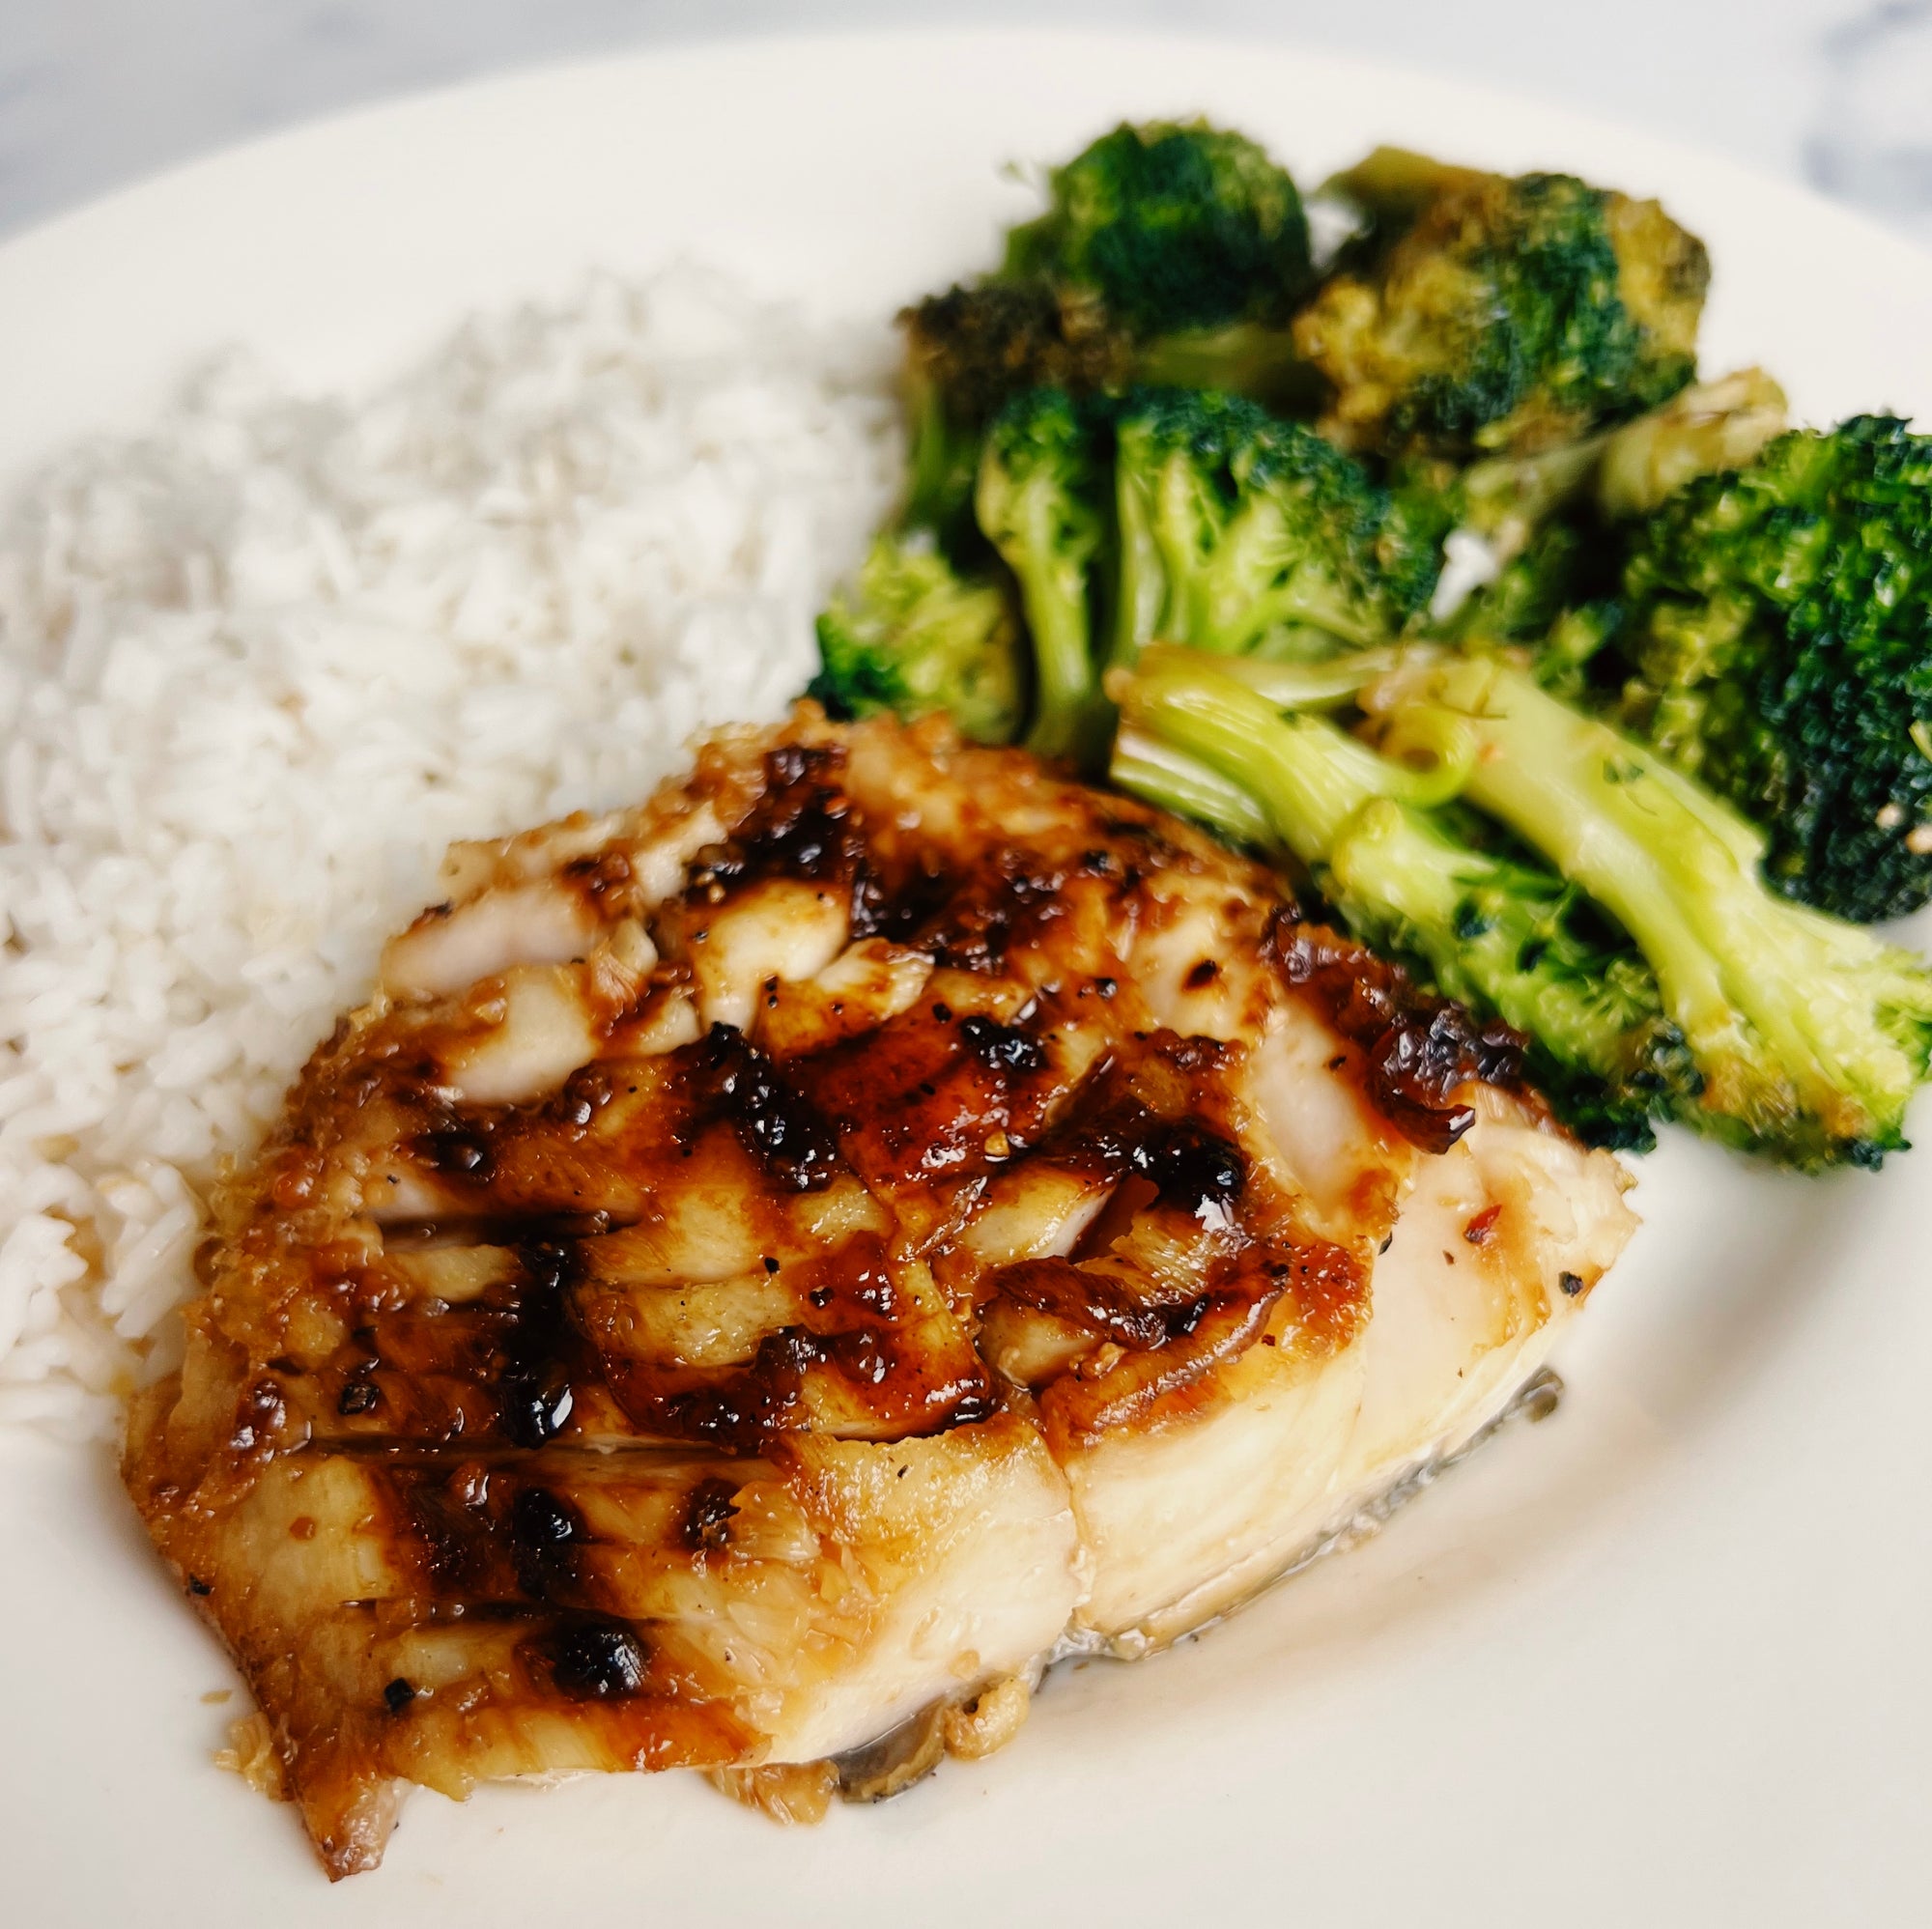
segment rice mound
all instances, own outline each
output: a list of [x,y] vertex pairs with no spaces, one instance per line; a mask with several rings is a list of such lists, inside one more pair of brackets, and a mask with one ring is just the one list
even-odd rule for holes
[[284,1089],[336,1014],[364,997],[383,938],[426,903],[445,845],[637,798],[679,761],[690,735],[714,722],[775,717],[810,673],[812,616],[889,505],[902,461],[882,334],[810,327],[713,274],[684,267],[638,287],[599,278],[569,304],[474,320],[406,377],[357,400],[297,398],[238,355],[208,367],[152,435],[80,445],[52,462],[0,524],[0,1420],[79,1436],[113,1431],[121,1396],[167,1358],[170,1313],[192,1289],[206,1185],[276,1117]]

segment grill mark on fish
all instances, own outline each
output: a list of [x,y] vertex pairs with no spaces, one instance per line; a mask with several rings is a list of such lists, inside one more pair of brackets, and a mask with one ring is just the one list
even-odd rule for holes
[[831,1182],[838,1154],[835,1137],[810,1102],[782,1079],[769,1057],[729,1025],[714,1025],[707,1038],[705,1069],[718,1111],[728,1119],[749,1152],[760,1160],[781,1187],[798,1192],[818,1191]]

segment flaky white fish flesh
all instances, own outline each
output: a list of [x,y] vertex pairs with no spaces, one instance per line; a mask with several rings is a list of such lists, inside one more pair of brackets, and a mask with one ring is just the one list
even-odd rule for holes
[[1521,1079],[1516,1040],[1417,993],[1394,970],[1296,914],[1274,878],[1155,810],[1065,780],[1022,753],[962,748],[938,726],[828,725],[809,707],[780,730],[725,732],[644,807],[452,854],[445,899],[388,946],[378,993],[315,1054],[261,1156],[225,1185],[185,1366],[136,1409],[126,1476],[157,1545],[250,1680],[280,1776],[332,1875],[374,1865],[411,1782],[460,1796],[481,1779],[566,1771],[696,1767],[781,1815],[815,1814],[831,1792],[888,1793],[946,1751],[982,1752],[1011,1734],[1044,1660],[1068,1646],[1139,1654],[1224,1613],[1410,1474],[1470,1441],[1534,1372],[1630,1234],[1621,1168],[1567,1136]]

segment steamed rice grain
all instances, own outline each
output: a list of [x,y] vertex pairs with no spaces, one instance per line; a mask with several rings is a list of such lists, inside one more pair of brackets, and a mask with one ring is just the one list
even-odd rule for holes
[[709,273],[683,268],[639,288],[600,279],[568,305],[473,321],[417,370],[355,403],[287,395],[248,358],[228,355],[202,373],[153,435],[76,447],[48,467],[0,525],[0,1420],[81,1435],[110,1430],[127,1388],[164,1357],[169,1314],[191,1291],[206,1188],[222,1161],[247,1151],[333,1015],[364,996],[382,939],[424,904],[446,843],[635,799],[674,765],[698,727],[776,715],[810,673],[812,614],[888,506],[901,461],[882,336],[810,329]]

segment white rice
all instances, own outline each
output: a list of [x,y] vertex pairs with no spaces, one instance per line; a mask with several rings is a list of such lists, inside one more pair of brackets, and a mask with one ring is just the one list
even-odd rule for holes
[[333,1015],[364,997],[381,939],[422,906],[445,844],[638,797],[672,765],[700,725],[776,715],[810,673],[812,614],[887,507],[900,465],[883,334],[815,331],[703,271],[685,268],[639,288],[600,279],[568,306],[475,320],[407,377],[354,402],[293,397],[243,357],[224,357],[198,377],[154,434],[66,453],[0,519],[0,1420],[80,1436],[113,1429],[119,1398],[164,1354],[171,1310],[190,1291],[206,1187],[223,1160],[248,1151]]

